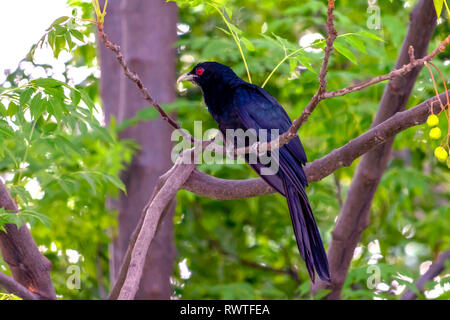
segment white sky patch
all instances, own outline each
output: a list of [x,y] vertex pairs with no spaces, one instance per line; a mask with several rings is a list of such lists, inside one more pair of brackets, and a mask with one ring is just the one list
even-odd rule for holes
[[364,251],[364,247],[362,245],[358,245],[355,249],[354,251],[353,258],[351,259],[355,260],[359,259],[362,255]]
[[24,58],[34,43],[38,42],[52,22],[59,17],[66,15],[71,15],[71,9],[66,6],[66,1],[46,0],[33,1],[29,0],[16,0],[12,1],[0,1],[0,30],[3,30],[0,51],[0,82],[4,82],[4,70],[15,70],[20,60]]
[[428,261],[423,262],[420,266],[419,268],[420,272],[421,275],[425,274],[431,266],[432,265],[432,261],[428,260]]
[[186,258],[179,262],[178,264],[180,272],[180,277],[183,279],[189,279],[191,275],[191,273],[187,265],[187,260]]
[[382,258],[380,247],[378,239],[375,239],[369,243],[367,247],[369,252],[371,253],[371,257],[368,262],[368,264],[375,264],[379,261],[378,260]]
[[57,251],[57,247],[55,243],[53,242],[52,241],[50,248],[52,252],[56,252]]
[[177,23],[177,35],[181,35],[185,34],[190,31],[190,26],[186,24],[181,23]]
[[77,263],[81,257],[81,254],[76,250],[71,249],[67,249],[66,251],[66,255],[69,263]]
[[[299,38],[299,45],[302,47],[306,47],[310,45],[315,41],[320,39],[324,39],[324,37],[319,33],[307,33]],[[305,48],[305,51],[310,52],[315,52],[315,53],[323,51],[321,49],[309,48]]]
[[41,187],[37,179],[35,178],[33,178],[26,183],[25,188],[30,194],[33,199],[37,199],[39,200],[43,198],[45,194],[41,188]]

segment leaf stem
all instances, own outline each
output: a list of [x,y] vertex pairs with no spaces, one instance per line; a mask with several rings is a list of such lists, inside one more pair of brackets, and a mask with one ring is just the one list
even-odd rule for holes
[[[267,77],[261,87],[264,88],[264,87],[279,67],[288,59],[292,56],[305,49],[321,43],[326,41],[325,40],[327,39],[321,39],[316,42],[304,47],[297,49],[288,55],[287,56],[285,52],[285,57],[279,62]],[[338,35],[337,38],[343,37],[351,35],[359,35],[356,33],[346,33],[344,34]]]
[[250,73],[246,60],[244,53],[240,44],[240,41],[238,37],[232,29],[231,26],[226,18],[222,12],[219,8],[212,4],[210,4],[212,7],[216,9],[216,10],[220,15],[225,23],[233,38],[237,45],[243,60],[243,62],[245,66],[248,78],[250,83],[252,83],[252,81]]

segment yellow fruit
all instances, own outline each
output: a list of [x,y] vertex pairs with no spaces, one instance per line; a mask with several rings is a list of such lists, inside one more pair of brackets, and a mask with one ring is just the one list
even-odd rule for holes
[[448,155],[447,151],[442,147],[437,147],[434,152],[435,157],[439,160],[437,161],[443,162],[447,159]]
[[436,140],[440,138],[441,136],[441,132],[440,128],[436,127],[435,127],[431,129],[429,133],[429,137],[434,140]]
[[429,127],[434,127],[438,125],[439,124],[439,120],[438,116],[437,116],[433,114],[431,115],[427,118],[427,123]]

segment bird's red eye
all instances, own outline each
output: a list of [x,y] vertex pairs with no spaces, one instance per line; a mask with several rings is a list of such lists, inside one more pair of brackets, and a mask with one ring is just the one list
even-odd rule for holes
[[196,70],[196,74],[200,76],[204,73],[205,70],[203,68],[199,68]]

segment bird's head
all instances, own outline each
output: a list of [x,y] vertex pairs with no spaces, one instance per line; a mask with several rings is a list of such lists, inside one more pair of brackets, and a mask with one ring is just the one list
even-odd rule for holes
[[190,81],[198,85],[203,89],[207,89],[209,87],[216,87],[219,85],[230,83],[241,80],[239,78],[230,67],[224,65],[216,62],[203,62],[198,64],[190,71],[180,76],[177,80],[177,82],[184,81]]

